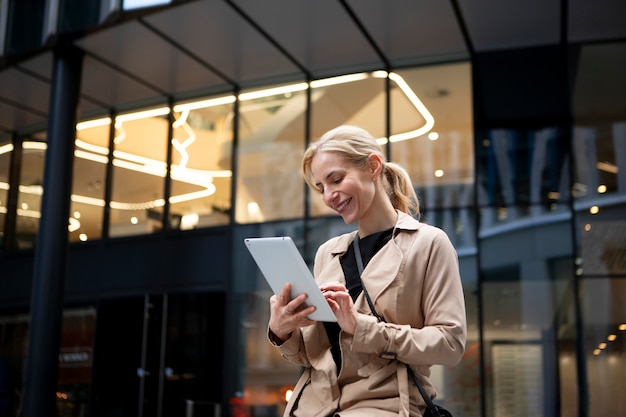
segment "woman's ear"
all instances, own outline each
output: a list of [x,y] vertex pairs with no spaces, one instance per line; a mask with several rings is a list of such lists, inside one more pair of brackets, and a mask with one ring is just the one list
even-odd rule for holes
[[384,163],[383,162],[380,156],[374,153],[373,153],[368,156],[367,162],[368,164],[368,168],[372,174],[372,178],[375,179],[379,177],[382,171]]

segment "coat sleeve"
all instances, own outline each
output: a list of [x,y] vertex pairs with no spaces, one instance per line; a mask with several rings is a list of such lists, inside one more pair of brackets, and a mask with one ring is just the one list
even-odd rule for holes
[[[415,297],[419,302],[411,324],[396,324],[393,317],[385,317],[389,323],[379,323],[370,316],[361,316],[358,320],[352,346],[354,350],[382,355],[391,353],[400,361],[414,366],[439,364],[449,366],[456,365],[461,359],[465,349],[466,335],[466,317],[464,296],[460,277],[457,253],[446,235],[442,230],[433,227],[428,231],[429,239],[416,245],[408,255],[420,261],[408,260],[402,279],[407,280],[418,280],[419,285],[405,284],[404,289],[409,295],[414,288],[422,288],[419,296]],[[406,307],[399,305],[398,309]]]

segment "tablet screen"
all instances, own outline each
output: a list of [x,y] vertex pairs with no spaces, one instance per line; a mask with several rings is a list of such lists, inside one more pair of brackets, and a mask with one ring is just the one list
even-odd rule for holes
[[292,239],[287,236],[282,237],[246,238],[244,242],[273,292],[278,295],[287,282],[292,284],[292,298],[302,293],[308,294],[307,304],[317,306],[316,311],[308,318],[319,321],[336,322],[337,320],[335,316],[314,279],[313,275],[301,255]]

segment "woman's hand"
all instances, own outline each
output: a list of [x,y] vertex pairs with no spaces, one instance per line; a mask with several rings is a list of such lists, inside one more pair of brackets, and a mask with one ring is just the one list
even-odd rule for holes
[[338,282],[333,282],[319,286],[334,313],[337,318],[339,326],[346,332],[350,334],[354,334],[358,317],[358,313],[351,297],[346,287],[342,284]]
[[283,341],[288,340],[295,328],[310,326],[316,322],[307,318],[314,312],[316,308],[315,306],[307,306],[305,302],[307,298],[307,294],[301,294],[290,300],[291,284],[286,283],[279,295],[273,295],[270,299],[270,311],[269,328],[274,335]]

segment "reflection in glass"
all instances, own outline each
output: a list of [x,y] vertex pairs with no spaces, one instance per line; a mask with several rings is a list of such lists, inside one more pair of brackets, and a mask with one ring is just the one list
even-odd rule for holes
[[626,84],[623,77],[626,52],[626,43],[596,44],[585,45],[581,47],[573,92],[573,110],[574,114],[573,147],[575,162],[573,195],[582,205],[589,204],[598,199],[624,202],[626,193]]
[[557,366],[557,337],[564,337],[559,331],[557,317],[563,314],[561,310],[573,306],[572,292],[568,292],[573,278],[572,264],[573,246],[569,219],[552,218],[550,222],[530,222],[516,229],[504,230],[494,230],[489,234],[482,234],[479,243],[481,285],[483,341],[486,377],[487,416],[497,416],[509,409],[522,410],[522,415],[551,415],[558,394],[556,390],[554,370]]
[[9,184],[10,160],[13,148],[10,138],[6,139],[7,140],[0,138],[0,249],[3,247],[5,239],[5,221],[7,212]]
[[232,175],[231,166],[233,106],[234,97],[179,104],[174,107],[174,115],[172,145],[172,160],[171,173],[172,183],[170,200],[172,217],[178,223],[173,225],[183,230],[227,224],[230,218],[231,204],[231,181]]
[[622,278],[607,278],[582,279],[581,284],[583,319],[585,326],[585,343],[587,372],[589,383],[589,410],[602,410],[603,415],[621,415],[626,408],[626,399],[621,394],[621,388],[626,377],[626,305],[623,298],[626,293],[626,281]]
[[25,249],[34,247],[39,226],[39,222],[41,215],[41,200],[43,193],[43,176],[47,143],[43,142],[26,139],[22,143],[22,159],[18,200],[16,227],[16,241],[18,249]]
[[71,205],[69,217],[69,242],[93,240],[102,238],[102,230],[105,202],[106,174],[106,166],[109,160],[109,133],[112,121],[108,118],[84,122],[77,124],[75,145]]
[[305,93],[306,83],[301,87],[297,84],[285,90],[279,88],[245,92],[240,95],[239,133],[237,190],[235,218],[238,223],[251,223],[300,217],[304,216],[304,206],[303,201],[304,183],[300,174],[300,163],[305,141],[304,132],[307,102]]
[[285,396],[288,390],[292,390],[302,370],[300,366],[285,361],[278,352],[267,340],[267,328],[270,314],[269,303],[272,292],[243,243],[243,238],[253,236],[291,236],[304,256],[303,220],[292,222],[281,222],[242,226],[238,226],[235,233],[235,241],[242,243],[234,246],[233,260],[234,280],[234,291],[232,308],[237,310],[236,315],[243,323],[242,334],[237,353],[239,363],[245,363],[245,375],[241,375],[241,379],[236,381],[237,390],[243,393],[243,402],[252,409],[274,408],[276,413],[270,415],[282,415],[286,404]]
[[110,223],[109,236],[114,237],[154,233],[162,229],[166,167],[167,142],[169,127],[169,108],[165,107],[117,116],[115,123],[115,136],[114,141]]
[[492,228],[501,224],[523,221],[550,221],[548,216],[569,212],[565,203],[569,198],[569,154],[568,138],[563,129],[552,127],[539,129],[495,129],[480,133],[477,142],[478,177],[477,182],[479,203],[487,207],[482,211],[481,222],[481,232],[487,232]]

